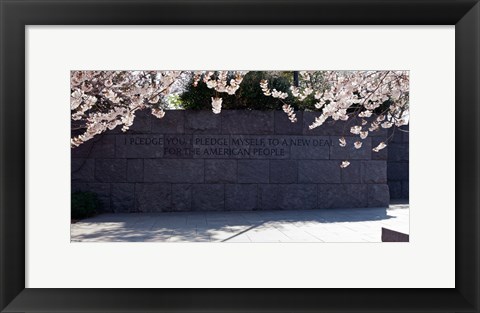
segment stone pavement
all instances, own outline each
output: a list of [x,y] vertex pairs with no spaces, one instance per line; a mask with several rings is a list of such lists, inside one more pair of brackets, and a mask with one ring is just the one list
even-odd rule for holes
[[225,212],[191,212],[157,213],[103,214],[92,218],[86,219],[71,225],[71,242],[78,242],[381,242],[381,228],[385,227],[409,234],[409,204],[393,204],[388,208],[342,209],[320,210],[260,211]]

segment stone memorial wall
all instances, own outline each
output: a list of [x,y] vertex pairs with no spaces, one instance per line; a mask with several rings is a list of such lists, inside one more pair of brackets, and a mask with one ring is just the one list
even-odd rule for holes
[[[396,130],[393,134],[390,132],[389,136],[392,135],[392,139],[388,146],[387,176],[391,199],[409,199],[409,133]],[[409,130],[409,126],[404,126],[401,128],[407,131]]]
[[[387,137],[385,131],[373,133],[364,140],[363,147],[357,151],[353,146],[354,138],[341,122],[328,123],[311,131],[308,127],[318,113],[297,112],[297,123],[291,123],[283,111],[223,111],[218,116],[209,111],[168,111],[163,120],[141,111],[127,134],[116,129],[108,132],[72,150],[72,191],[93,191],[99,195],[105,211],[119,212],[209,211],[338,208],[361,207],[383,207],[388,205],[390,196],[387,181],[387,151],[373,152],[372,148]],[[344,149],[338,145],[338,140],[345,131],[348,147]],[[340,168],[342,160],[350,160],[350,166],[344,169]]]

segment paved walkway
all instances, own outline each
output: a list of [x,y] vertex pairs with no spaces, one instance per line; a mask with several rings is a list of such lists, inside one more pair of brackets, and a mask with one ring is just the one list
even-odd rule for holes
[[208,212],[148,213],[114,214],[103,214],[92,218],[86,219],[71,225],[71,242],[234,242],[381,242],[381,228],[385,227],[409,234],[409,204],[395,204],[387,208],[343,209],[320,210],[282,211]]

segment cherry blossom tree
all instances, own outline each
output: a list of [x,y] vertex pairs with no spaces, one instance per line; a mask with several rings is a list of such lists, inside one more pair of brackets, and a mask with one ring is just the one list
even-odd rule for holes
[[[215,93],[211,98],[212,111],[216,114],[222,113],[222,94],[233,95],[238,90],[247,71],[71,71],[71,107],[72,129],[81,133],[71,138],[71,146],[75,147],[110,129],[120,126],[125,133],[134,122],[136,112],[140,110],[150,110],[153,115],[159,118],[164,117],[167,99],[176,85],[193,77],[194,86],[203,83]],[[270,89],[267,79],[260,81],[259,86],[265,96],[276,98],[283,103],[283,109],[292,123],[297,122],[294,108],[284,101],[290,95],[301,102],[312,94],[317,101],[315,107],[319,113],[309,129],[320,127],[329,119],[344,123],[347,130],[358,137],[353,146],[359,150],[362,146],[362,140],[366,139],[370,133],[383,129],[398,129],[409,122],[409,71],[321,71],[322,83],[318,84],[319,71],[300,71],[298,86],[292,84],[288,90]],[[386,147],[394,132],[388,138],[372,149],[375,153]],[[345,138],[341,137],[338,144],[342,147],[346,146]],[[340,167],[346,167],[351,163],[344,161]]]
[[137,111],[147,109],[158,118],[162,118],[165,114],[166,100],[172,88],[181,81],[185,75],[194,74],[195,85],[201,81],[215,91],[215,97],[212,97],[212,109],[215,114],[220,113],[222,100],[220,94],[225,93],[233,95],[238,89],[247,71],[196,71],[192,73],[183,71],[71,71],[71,107],[72,131],[83,131],[71,139],[71,146],[75,147],[108,130],[112,130],[118,126],[122,126],[122,131],[126,132],[133,123]]
[[[314,105],[321,113],[308,128],[313,129],[322,125],[329,119],[345,122],[345,127],[349,126],[350,133],[358,136],[358,140],[354,142],[354,147],[359,150],[362,146],[362,141],[371,133],[381,129],[398,128],[409,123],[409,71],[324,71],[324,78],[327,86],[319,90],[312,89],[311,78],[311,72],[301,70],[300,75],[301,83],[299,87],[292,85],[290,89],[292,96],[301,101],[313,93],[318,102]],[[264,95],[277,98],[281,101],[288,97],[288,93],[284,91],[270,90],[268,86],[268,81],[264,80],[259,83]],[[290,105],[284,103],[283,108],[291,121],[296,122],[294,110]],[[386,147],[394,132],[388,138],[373,148],[373,152],[378,152]],[[341,148],[346,146],[346,139],[342,136],[338,141]],[[351,163],[344,161],[341,166],[346,167]]]

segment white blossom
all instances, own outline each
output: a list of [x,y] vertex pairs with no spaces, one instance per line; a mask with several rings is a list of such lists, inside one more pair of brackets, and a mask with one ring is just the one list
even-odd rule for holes
[[277,98],[284,99],[288,97],[288,94],[283,92],[278,91],[275,89],[273,89],[271,95],[272,93],[272,97]]
[[217,81],[213,80],[208,80],[206,83],[207,87],[211,89],[217,87]]
[[285,112],[292,123],[297,121],[296,114],[294,114],[294,110],[290,105],[286,104],[282,106],[283,111]]
[[320,101],[318,102],[314,105],[316,109],[320,109],[325,103],[324,101]]
[[379,129],[379,123],[377,122],[372,122],[370,128],[369,126],[369,131],[371,132],[375,131]]
[[[354,110],[359,118],[369,118],[377,108],[387,100],[393,101],[390,111],[393,121],[389,121],[397,125],[405,125],[406,122],[403,116],[408,115],[408,107],[409,79],[408,72],[402,71],[325,71],[323,76],[327,77],[329,88],[325,90],[319,90],[315,91],[315,99],[319,100],[315,106],[318,109],[323,108],[320,121],[326,121],[328,118],[346,120],[348,115],[343,114],[341,110]],[[304,95],[299,87],[290,87],[294,96],[301,99]],[[369,126],[362,121],[362,126],[368,126],[370,131],[374,131],[378,129],[380,125],[373,122]],[[377,118],[376,122],[381,122],[385,119],[385,115],[381,114]],[[315,122],[310,128],[319,127],[322,123]]]
[[153,108],[152,109],[151,114],[160,119],[164,117],[165,115],[165,113],[163,109]]
[[372,115],[372,111],[368,110],[366,110],[361,112],[357,115],[360,117],[370,117]]
[[388,121],[386,121],[382,123],[381,126],[383,128],[391,128],[393,125],[393,123]]
[[350,130],[351,133],[354,134],[360,134],[360,133],[362,129],[362,127],[360,126],[352,126]]
[[381,142],[379,145],[372,149],[374,152],[378,152],[383,149],[387,146],[384,142]]
[[212,102],[212,110],[215,114],[219,114],[221,112],[222,104],[222,98],[215,98],[213,97],[211,98]]
[[290,89],[292,93],[293,96],[295,97],[299,97],[300,95],[300,90],[299,88],[295,86],[291,86]]
[[83,98],[82,99],[83,93],[80,89],[75,89],[71,94],[71,110],[75,110],[82,102]]
[[159,95],[155,95],[153,98],[149,99],[149,100],[148,102],[152,104],[154,104],[158,103],[158,102],[160,99]]

